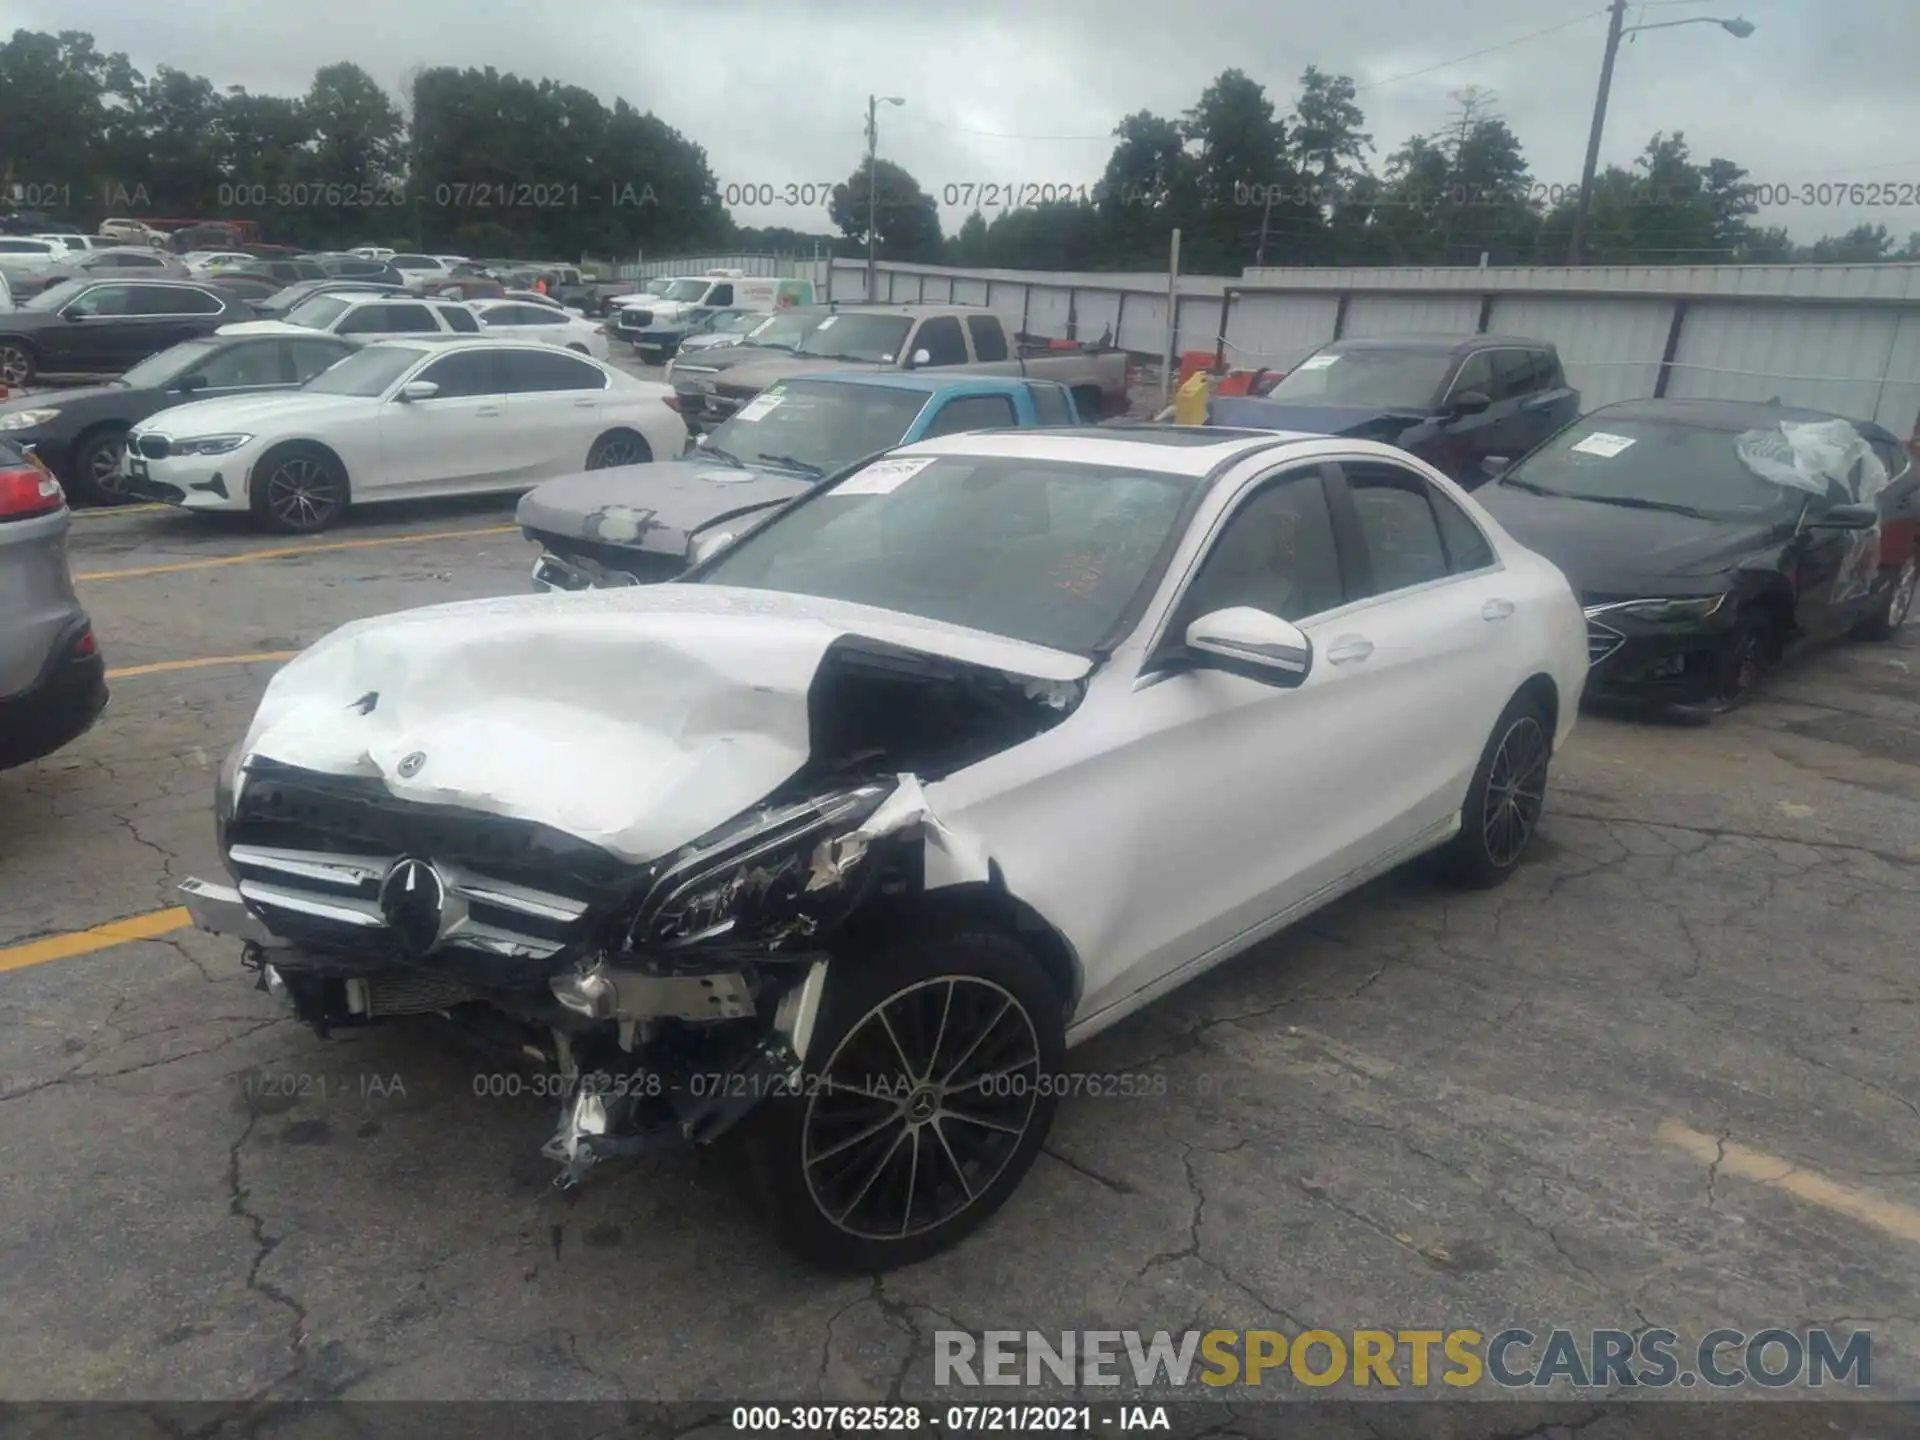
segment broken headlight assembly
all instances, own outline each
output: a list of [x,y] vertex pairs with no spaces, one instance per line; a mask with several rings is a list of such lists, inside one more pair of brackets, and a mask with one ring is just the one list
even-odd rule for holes
[[1629,616],[1636,619],[1661,623],[1680,623],[1704,621],[1718,613],[1728,600],[1730,592],[1713,595],[1689,597],[1656,597],[1587,608],[1586,613],[1590,618],[1605,614]]
[[831,928],[858,902],[868,870],[866,839],[860,828],[896,788],[890,783],[848,788],[804,801],[752,810],[685,847],[667,861],[634,912],[624,938],[629,951],[667,957],[676,952],[714,947],[772,953]]

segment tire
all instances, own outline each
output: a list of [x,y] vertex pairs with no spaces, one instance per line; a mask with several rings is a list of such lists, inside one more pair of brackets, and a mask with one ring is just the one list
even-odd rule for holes
[[653,457],[645,439],[633,431],[622,429],[610,431],[598,438],[590,449],[585,468],[589,470],[650,463]]
[[1910,555],[1890,586],[1885,605],[1854,628],[1853,634],[1858,638],[1875,641],[1889,641],[1895,639],[1911,614],[1916,588],[1920,583],[1920,558]]
[[1715,713],[1727,713],[1737,708],[1750,698],[1773,655],[1776,626],[1765,613],[1750,608],[1741,613],[1718,658],[1719,672],[1710,708]]
[[[766,1102],[745,1128],[745,1158],[766,1218],[781,1240],[803,1258],[826,1269],[872,1274],[917,1262],[955,1245],[992,1216],[1016,1189],[1046,1140],[1058,1098],[1045,1080],[1062,1072],[1065,1021],[1060,997],[1031,952],[997,929],[968,922],[896,933],[861,954],[834,961],[810,1043],[803,1084]],[[980,1089],[996,1080],[1010,1093]],[[958,1080],[945,1091],[936,1077]]]
[[348,478],[336,458],[316,445],[292,444],[271,450],[253,468],[249,489],[250,509],[257,527],[283,534],[313,534],[329,527],[347,510],[350,498]]
[[11,338],[0,338],[0,385],[12,389],[30,385],[37,372],[37,358],[33,350],[25,342]]
[[74,493],[89,505],[106,507],[130,503],[134,499],[124,490],[125,476],[122,469],[127,430],[119,427],[101,427],[83,434],[71,449],[69,467]]
[[1467,889],[1488,889],[1505,882],[1519,866],[1538,829],[1551,757],[1551,735],[1544,709],[1530,697],[1516,695],[1499,717],[1474,773],[1462,810],[1460,832],[1440,853],[1440,869],[1447,879]]

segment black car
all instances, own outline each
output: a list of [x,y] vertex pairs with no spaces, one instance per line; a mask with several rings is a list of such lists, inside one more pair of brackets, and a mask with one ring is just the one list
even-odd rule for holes
[[1579,415],[1579,394],[1568,385],[1554,345],[1517,336],[1477,335],[1467,338],[1379,338],[1335,341],[1302,360],[1263,397],[1217,397],[1209,403],[1207,424],[1347,436],[1391,443],[1421,458],[1470,489],[1484,481],[1483,461],[1491,456],[1519,457]]
[[277,294],[283,287],[280,281],[248,271],[219,271],[209,276],[204,283],[243,302],[256,314],[259,303]]
[[43,374],[115,375],[182,341],[213,332],[220,326],[252,318],[249,305],[206,284],[166,280],[67,280],[35,296],[14,311],[0,312],[0,383],[17,389]]
[[351,255],[320,254],[306,258],[319,266],[329,276],[340,279],[380,282],[404,288],[406,274],[387,262]]
[[317,333],[310,336],[255,335],[211,336],[184,342],[137,364],[118,380],[101,386],[44,393],[0,403],[0,439],[32,447],[77,499],[110,504],[125,499],[120,471],[125,435],[131,426],[161,410],[193,400],[298,387],[358,348],[355,342]]
[[1897,630],[1911,597],[1914,528],[1900,519],[1919,477],[1891,432],[1824,412],[1748,402],[1639,399],[1607,406],[1577,421],[1483,489],[1476,496],[1515,540],[1558,564],[1580,596],[1588,617],[1591,699],[1721,709],[1736,703],[1793,641],[1843,635],[1888,638]]
[[408,293],[402,285],[372,281],[342,280],[335,279],[298,282],[280,289],[267,298],[252,302],[253,308],[261,318],[280,320],[299,304],[316,294],[379,294],[400,295]]

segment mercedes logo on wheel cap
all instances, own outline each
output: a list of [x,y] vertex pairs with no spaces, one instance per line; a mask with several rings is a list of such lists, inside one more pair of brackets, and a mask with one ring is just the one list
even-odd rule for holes
[[395,862],[386,874],[379,892],[379,907],[399,947],[408,955],[421,958],[435,950],[455,916],[450,913],[446,883],[430,862],[408,856]]
[[417,775],[424,766],[427,758],[424,752],[414,751],[402,757],[397,767],[399,775],[403,778],[411,778]]

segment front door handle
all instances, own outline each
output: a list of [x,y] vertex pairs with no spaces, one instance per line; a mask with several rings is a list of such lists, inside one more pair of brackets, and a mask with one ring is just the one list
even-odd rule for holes
[[1326,652],[1326,657],[1330,663],[1337,665],[1358,662],[1370,656],[1374,648],[1371,642],[1360,636],[1345,636],[1335,641]]
[[589,398],[582,398],[573,402],[575,408],[582,408],[591,409],[597,407],[597,402]]
[[473,413],[478,417],[493,417],[501,414],[501,408],[497,406],[486,406],[478,409]]
[[1514,614],[1516,607],[1512,601],[1497,598],[1488,600],[1483,606],[1481,614],[1485,621],[1502,621]]

